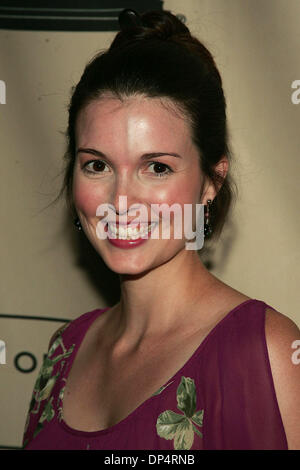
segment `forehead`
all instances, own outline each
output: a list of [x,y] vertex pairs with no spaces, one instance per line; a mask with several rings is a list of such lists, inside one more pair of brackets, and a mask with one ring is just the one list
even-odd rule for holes
[[174,140],[183,138],[190,140],[190,128],[186,116],[181,112],[176,104],[167,98],[151,98],[138,95],[127,98],[121,100],[113,96],[106,96],[92,101],[79,112],[76,124],[76,134],[78,138],[85,136],[92,138],[96,133],[98,137],[106,137],[118,135],[120,137],[134,133],[136,136],[141,135],[149,135],[159,138],[163,135],[164,139],[171,138]]

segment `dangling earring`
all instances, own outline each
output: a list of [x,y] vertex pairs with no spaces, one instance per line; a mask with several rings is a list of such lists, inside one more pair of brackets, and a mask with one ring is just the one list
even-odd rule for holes
[[208,238],[211,234],[212,232],[212,228],[209,221],[209,217],[210,213],[209,214],[210,208],[210,204],[211,206],[212,202],[209,198],[207,201],[206,211],[204,221],[205,219],[204,228],[204,238]]
[[74,224],[77,228],[79,231],[83,229],[82,228],[80,221],[78,217],[77,216],[74,220]]

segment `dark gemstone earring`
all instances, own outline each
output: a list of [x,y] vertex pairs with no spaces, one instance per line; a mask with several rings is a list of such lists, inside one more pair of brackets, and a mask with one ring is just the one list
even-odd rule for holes
[[80,221],[78,217],[77,216],[74,220],[74,224],[77,228],[79,231],[83,229],[82,228]]
[[212,202],[209,198],[207,201],[207,203],[205,216],[204,231],[204,238],[208,238],[212,233],[212,228],[209,221],[209,217],[210,213],[209,214],[210,208],[210,204],[211,206]]

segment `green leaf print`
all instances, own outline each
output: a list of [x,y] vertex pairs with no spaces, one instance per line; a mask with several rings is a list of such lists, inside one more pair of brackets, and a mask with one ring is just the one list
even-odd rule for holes
[[49,422],[54,416],[55,414],[54,410],[52,405],[53,397],[51,397],[51,400],[47,402],[42,414],[39,421],[41,423],[43,423],[45,420]]
[[[70,356],[74,350],[75,344],[72,344],[68,350],[65,348],[61,334],[64,328],[55,340],[49,350],[47,355],[44,360],[35,383],[27,417],[25,426],[24,437],[30,424],[30,417],[35,414],[39,413],[41,403],[47,400],[42,413],[40,417],[36,428],[34,432],[34,437],[42,430],[45,421],[49,422],[54,417],[55,413],[52,403],[53,397],[51,397],[51,393],[60,374],[64,363],[62,360]],[[54,367],[61,360],[60,368],[55,375],[53,375]],[[61,347],[62,353],[52,357],[54,353],[56,353],[59,346]],[[24,447],[28,444],[28,438],[24,442]]]
[[202,434],[195,425],[202,427],[203,421],[204,410],[200,410],[196,411],[196,390],[194,380],[188,377],[181,376],[181,381],[177,389],[177,408],[184,413],[182,415],[171,410],[167,410],[159,415],[156,424],[156,429],[159,436],[168,440],[174,440],[174,450],[187,450],[192,447],[195,433],[202,438]]
[[158,395],[159,394],[165,389],[172,383],[175,381],[172,381],[170,382],[164,386],[160,387],[152,396]]
[[185,418],[183,415],[180,415],[170,410],[167,410],[159,415],[156,425],[157,431],[160,437],[170,440],[174,439],[176,434],[177,428]]
[[193,427],[189,419],[185,418],[180,424],[177,428],[174,441],[174,449],[177,450],[181,450],[190,449],[193,443],[194,439],[194,434]]
[[192,421],[198,425],[198,426],[202,427],[203,423],[203,420],[204,410],[199,410],[201,411],[197,411],[192,417]]
[[194,380],[190,379],[192,378],[181,377],[181,382],[177,390],[177,397],[178,409],[184,412],[187,417],[192,417],[196,409],[196,396]]

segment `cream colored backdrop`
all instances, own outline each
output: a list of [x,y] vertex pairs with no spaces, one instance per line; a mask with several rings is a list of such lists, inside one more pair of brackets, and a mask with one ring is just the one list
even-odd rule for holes
[[[80,254],[84,248],[62,202],[49,208],[44,209],[57,195],[61,183],[62,157],[65,148],[64,133],[67,123],[67,109],[71,86],[77,83],[87,61],[99,50],[107,47],[116,33],[0,31],[0,79],[6,83],[6,104],[0,104],[0,136],[1,170],[0,200],[1,214],[1,314],[41,317],[46,319],[0,318],[0,338],[6,342],[6,364],[0,365],[0,445],[20,447],[28,407],[36,377],[51,336],[65,318],[71,320],[87,311],[113,304],[118,294],[114,276],[107,273],[93,250],[89,248],[89,262],[84,261]],[[300,106],[292,102],[292,83],[300,78],[299,31],[300,1],[293,0],[166,0],[163,7],[177,14],[183,14],[191,31],[203,41],[213,54],[222,74],[227,102],[232,145],[236,161],[234,172],[240,193],[230,221],[218,244],[210,247],[209,257],[214,264],[212,271],[225,282],[249,296],[265,301],[300,325],[299,298],[299,190]],[[23,351],[33,354],[37,361],[27,355],[16,358]],[[20,372],[15,363],[25,370],[35,366],[32,372]]]

